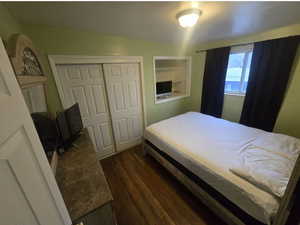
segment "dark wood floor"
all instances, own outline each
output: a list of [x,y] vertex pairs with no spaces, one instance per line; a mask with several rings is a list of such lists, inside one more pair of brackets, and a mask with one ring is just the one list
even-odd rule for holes
[[220,220],[200,202],[182,185],[150,156],[143,156],[141,152],[141,146],[137,147],[101,161],[104,171],[109,183],[114,199],[113,205],[119,225],[224,225],[224,223]]

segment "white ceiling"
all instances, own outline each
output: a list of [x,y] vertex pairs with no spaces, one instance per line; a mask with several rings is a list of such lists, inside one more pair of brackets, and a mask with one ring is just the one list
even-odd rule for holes
[[77,29],[94,31],[109,34],[122,35],[135,38],[157,41],[179,43],[187,40],[191,43],[198,43],[217,40],[227,39],[235,37],[263,31],[274,28],[292,24],[300,23],[300,2],[207,2],[197,3],[199,7],[203,12],[198,23],[193,30],[186,30],[177,25],[176,14],[183,9],[189,8],[196,3],[188,2],[63,2],[10,2],[4,4],[21,23],[40,24],[44,24],[56,26],[63,26]]

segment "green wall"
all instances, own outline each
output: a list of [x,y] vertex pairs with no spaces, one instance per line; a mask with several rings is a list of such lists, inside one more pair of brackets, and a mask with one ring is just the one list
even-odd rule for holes
[[[79,55],[92,55],[104,56],[108,55],[137,56],[143,56],[147,116],[148,124],[191,110],[199,111],[200,103],[200,94],[202,83],[201,77],[203,66],[203,56],[194,54],[195,48],[188,48],[183,50],[181,45],[172,45],[165,43],[159,43],[141,40],[136,40],[119,36],[106,35],[94,32],[82,31],[65,28],[36,25],[27,25],[23,24],[22,27],[27,35],[31,38],[33,42],[43,55],[43,61],[47,74],[49,74],[49,108],[51,113],[55,113],[56,111],[61,109],[61,105],[55,83],[48,64],[47,57],[48,54]],[[153,63],[153,56],[176,56],[179,55],[192,55],[192,79],[191,96],[186,98],[165,103],[158,104],[154,104]]]
[[10,35],[16,33],[21,33],[22,31],[21,27],[15,19],[10,13],[6,7],[1,3],[0,4],[0,37],[5,41],[7,41]]
[[[297,56],[295,58],[291,74],[291,77],[284,101],[279,114],[277,120],[274,130],[274,132],[279,132],[298,137],[300,138],[300,93],[300,47],[297,52]],[[271,30],[264,32],[246,36],[235,39],[213,42],[205,43],[198,46],[199,49],[207,49],[246,43],[251,43],[253,42],[277,38],[294,35],[300,35],[300,24],[292,25]],[[239,121],[240,116],[243,105],[244,98],[240,96],[225,95],[224,100],[223,114],[222,117],[235,122]],[[202,60],[205,60],[205,57],[202,57]],[[204,75],[202,73],[201,77]]]

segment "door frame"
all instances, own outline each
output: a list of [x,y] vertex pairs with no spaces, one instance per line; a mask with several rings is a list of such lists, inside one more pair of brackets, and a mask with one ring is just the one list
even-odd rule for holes
[[48,55],[50,65],[55,81],[62,105],[65,109],[66,105],[65,104],[63,91],[62,87],[56,67],[57,64],[111,64],[134,63],[138,63],[140,71],[140,79],[141,93],[142,105],[143,127],[143,131],[148,124],[147,121],[147,113],[146,109],[147,109],[146,105],[145,90],[144,74],[143,57],[141,56],[95,56],[73,55]]

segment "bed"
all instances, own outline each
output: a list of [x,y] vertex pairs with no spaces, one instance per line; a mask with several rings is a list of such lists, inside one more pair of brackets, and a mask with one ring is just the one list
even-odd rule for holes
[[221,119],[195,112],[190,112],[153,124],[145,129],[145,149],[165,166],[169,167],[179,180],[188,180],[188,186],[198,192],[196,185],[200,186],[208,193],[212,199],[205,199],[212,202],[218,208],[226,214],[230,213],[231,219],[226,221],[232,221],[237,224],[243,224],[245,220],[248,222],[244,224],[271,224],[280,206],[280,199],[245,180],[231,172],[230,169],[234,162],[238,160],[238,154],[241,148],[251,141],[267,132],[257,129],[248,127]]

